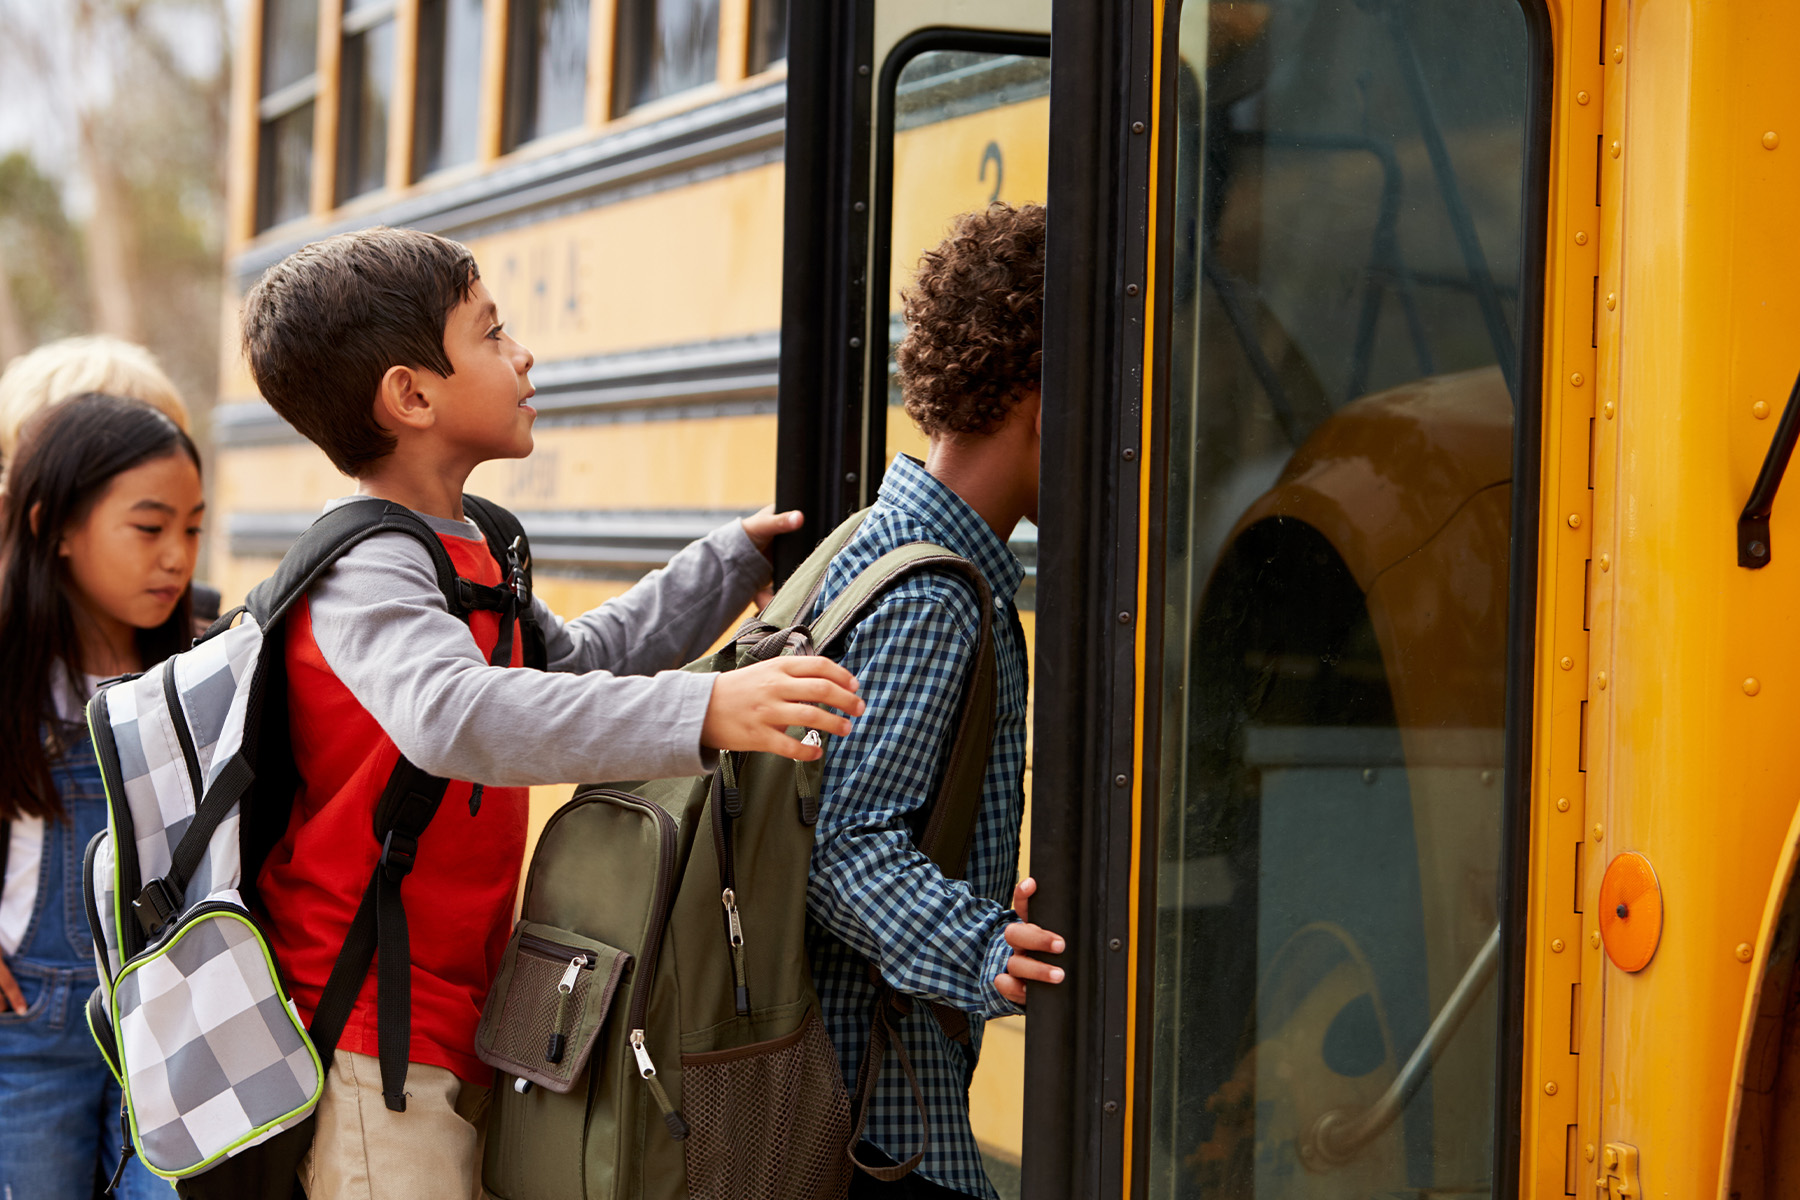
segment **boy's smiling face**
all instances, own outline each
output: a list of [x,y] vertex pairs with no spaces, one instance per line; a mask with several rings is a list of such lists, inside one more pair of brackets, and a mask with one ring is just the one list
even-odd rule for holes
[[452,447],[465,451],[474,462],[500,458],[523,458],[533,449],[532,427],[538,411],[527,402],[535,393],[527,375],[534,362],[531,352],[505,332],[494,299],[480,279],[476,279],[467,298],[451,311],[445,323],[444,347],[454,371],[448,378],[422,368],[417,378],[435,410],[435,429]]

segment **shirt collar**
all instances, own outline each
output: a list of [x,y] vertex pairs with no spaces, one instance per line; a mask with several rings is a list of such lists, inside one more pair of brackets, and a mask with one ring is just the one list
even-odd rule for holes
[[972,561],[996,596],[1011,600],[1023,580],[1026,569],[1003,540],[963,498],[930,474],[919,460],[905,454],[897,454],[887,472],[879,490],[880,501],[916,519],[934,541]]

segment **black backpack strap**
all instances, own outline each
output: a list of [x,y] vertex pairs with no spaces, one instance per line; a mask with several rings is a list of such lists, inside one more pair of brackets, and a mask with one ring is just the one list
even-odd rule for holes
[[[478,496],[465,493],[463,500],[465,512],[481,530],[491,553],[501,570],[504,588],[510,592],[524,642],[523,665],[540,671],[547,668],[547,644],[532,603],[532,564],[529,539],[517,517],[506,508]],[[510,661],[512,631],[510,622],[503,613],[501,635],[505,648],[505,655],[496,654],[494,661],[503,664]]]

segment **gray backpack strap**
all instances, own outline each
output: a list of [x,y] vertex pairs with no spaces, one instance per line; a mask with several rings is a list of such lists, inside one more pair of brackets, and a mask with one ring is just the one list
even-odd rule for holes
[[[921,831],[915,833],[915,844],[947,878],[961,878],[965,872],[969,843],[980,804],[993,735],[997,690],[992,597],[988,584],[971,562],[940,546],[919,541],[890,551],[868,567],[812,622],[812,640],[819,653],[825,653],[874,608],[886,591],[906,576],[925,571],[957,575],[969,582],[977,597],[979,629],[975,663],[965,688],[946,766]],[[846,1154],[859,1170],[878,1180],[893,1181],[912,1173],[930,1145],[930,1122],[916,1076],[899,1033],[900,1024],[913,1009],[914,1001],[872,975],[877,985],[876,1005],[852,1101],[854,1128]],[[912,1090],[921,1125],[921,1141],[912,1156],[891,1166],[868,1165],[856,1157],[856,1147],[867,1122],[870,1103],[890,1045]],[[949,1006],[932,1003],[926,1007],[947,1037],[962,1044],[970,1040],[967,1015]]]

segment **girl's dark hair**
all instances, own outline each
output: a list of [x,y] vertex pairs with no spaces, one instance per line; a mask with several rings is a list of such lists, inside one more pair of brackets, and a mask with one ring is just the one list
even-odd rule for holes
[[[0,764],[0,819],[22,816],[61,817],[62,809],[51,773],[53,762],[84,735],[84,725],[64,721],[55,710],[54,687],[59,670],[79,697],[82,660],[66,572],[57,549],[62,533],[86,519],[115,476],[146,462],[185,453],[199,469],[200,456],[189,436],[164,414],[140,401],[88,392],[41,411],[26,427],[0,499]],[[185,589],[174,611],[161,627],[137,632],[138,647],[145,668],[189,646],[191,638],[190,596]],[[31,514],[35,506],[39,514],[34,531]]]

